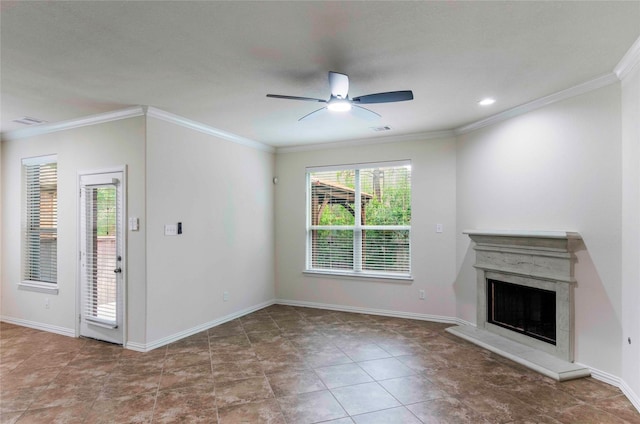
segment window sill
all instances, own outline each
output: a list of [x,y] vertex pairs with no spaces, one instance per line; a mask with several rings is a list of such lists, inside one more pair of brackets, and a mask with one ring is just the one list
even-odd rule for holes
[[322,270],[304,270],[302,274],[315,277],[344,277],[350,279],[385,281],[393,283],[408,284],[414,281],[412,275],[397,275],[356,272],[346,272]]
[[37,292],[50,294],[54,295],[58,295],[59,291],[57,284],[40,282],[30,281],[23,281],[18,284],[18,288],[21,290]]

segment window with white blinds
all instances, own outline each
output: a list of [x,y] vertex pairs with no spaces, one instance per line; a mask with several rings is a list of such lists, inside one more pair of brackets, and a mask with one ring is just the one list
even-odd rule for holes
[[355,275],[406,278],[411,275],[410,244],[411,222],[411,166],[409,161],[315,168],[307,168],[307,271],[314,272],[342,273]]
[[22,160],[24,191],[24,213],[23,264],[23,282],[57,284],[57,156],[47,156]]

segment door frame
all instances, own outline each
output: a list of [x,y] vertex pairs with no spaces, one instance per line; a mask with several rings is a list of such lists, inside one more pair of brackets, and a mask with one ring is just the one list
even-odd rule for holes
[[121,165],[112,167],[83,170],[78,170],[76,180],[76,229],[77,233],[76,242],[76,288],[75,335],[76,338],[80,337],[81,327],[80,321],[82,312],[82,277],[81,258],[82,234],[81,225],[82,213],[81,208],[84,206],[81,201],[81,177],[86,176],[105,174],[118,172],[122,173],[121,189],[122,201],[122,238],[121,242],[122,256],[121,268],[122,286],[122,346],[125,347],[128,339],[127,310],[127,294],[128,290],[127,277],[127,267],[128,263],[127,258],[128,231],[127,194],[127,165]]

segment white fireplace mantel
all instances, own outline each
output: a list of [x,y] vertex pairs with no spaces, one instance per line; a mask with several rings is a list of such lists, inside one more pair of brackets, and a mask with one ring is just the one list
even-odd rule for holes
[[476,259],[475,267],[480,270],[500,272],[545,280],[570,283],[575,282],[574,275],[575,251],[580,250],[583,245],[581,236],[577,232],[561,231],[526,231],[504,230],[468,230],[463,232],[469,236],[475,243]]
[[[575,284],[574,267],[577,261],[575,253],[585,248],[579,233],[570,231],[527,231],[505,230],[469,230],[462,232],[469,236],[475,243],[476,260],[474,266],[477,270],[477,329],[451,327],[448,331],[488,348],[499,336],[519,345],[515,349],[516,354],[511,353],[504,355],[516,361],[518,357],[529,356],[534,360],[523,360],[521,363],[539,371],[545,367],[536,362],[554,363],[556,371],[542,372],[559,380],[589,375],[587,371],[572,364],[574,352],[574,297],[573,293]],[[487,318],[487,279],[490,279],[555,292],[556,304],[556,345],[550,344],[490,323]],[[503,354],[500,348],[495,348],[494,352]],[[497,342],[498,345],[508,345],[504,342]],[[483,337],[485,341],[477,341]]]

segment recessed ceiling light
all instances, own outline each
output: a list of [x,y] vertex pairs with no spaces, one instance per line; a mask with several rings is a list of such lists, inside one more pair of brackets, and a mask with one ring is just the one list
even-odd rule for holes
[[26,125],[35,125],[44,123],[48,121],[46,121],[26,116],[21,118],[13,120],[13,122],[20,123]]
[[478,102],[478,104],[482,106],[486,106],[491,105],[495,103],[495,99],[491,98],[485,98]]

